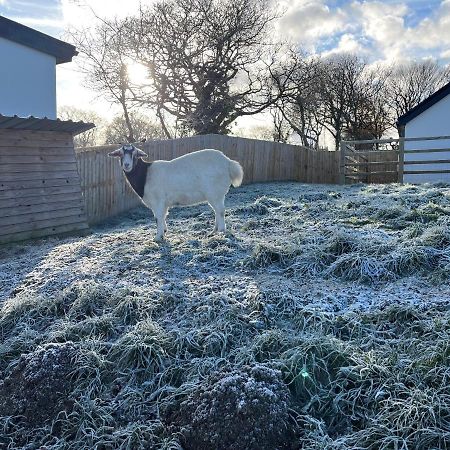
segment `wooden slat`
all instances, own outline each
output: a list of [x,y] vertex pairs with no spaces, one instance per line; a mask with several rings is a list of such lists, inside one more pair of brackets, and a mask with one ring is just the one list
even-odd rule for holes
[[44,187],[50,187],[73,186],[79,186],[79,178],[78,173],[73,172],[71,177],[64,178],[48,179],[50,178],[29,180],[30,179],[21,180],[11,179],[7,181],[2,179],[0,181],[0,195],[3,191],[7,191],[23,189],[38,189]]
[[340,179],[340,183],[341,185],[345,185],[345,175],[346,155],[346,147],[347,147],[342,141],[340,144],[340,163],[339,167]]
[[[395,171],[377,171],[375,172],[370,172],[371,175],[392,174],[396,174],[399,172]],[[362,177],[366,177],[370,174],[366,172],[352,172],[351,175],[354,176]],[[407,173],[406,171],[403,173]],[[346,175],[347,177],[347,174]]]
[[73,149],[71,146],[59,147],[40,146],[40,144],[37,144],[34,146],[23,147],[19,146],[4,146],[0,145],[0,155],[3,157],[13,156],[16,157],[29,157],[42,156],[46,157],[59,156],[69,156],[74,157],[73,153]]
[[27,146],[32,145],[36,145],[36,142],[55,143],[69,143],[69,145],[73,147],[73,139],[71,134],[66,132],[44,131],[22,130],[0,129],[0,142],[4,145],[15,145],[10,143],[17,141]]
[[61,186],[53,187],[41,187],[42,183],[37,187],[27,188],[19,187],[18,189],[11,187],[10,189],[0,190],[0,201],[7,199],[15,199],[19,197],[20,201],[21,200],[29,201],[31,199],[35,199],[39,197],[46,196],[51,196],[63,194],[68,194],[77,193],[81,195],[81,186],[76,184],[69,185],[65,183]]
[[0,236],[0,244],[8,243],[43,237],[54,235],[58,234],[57,235],[73,233],[77,234],[80,233],[84,234],[88,231],[88,227],[85,220],[81,221],[67,224],[50,226],[50,227],[11,233]]
[[71,170],[67,171],[45,172],[10,173],[5,173],[1,174],[0,182],[0,186],[5,181],[16,181],[39,180],[43,180],[45,185],[45,180],[78,178],[79,176],[77,170]]
[[40,164],[24,162],[19,164],[8,164],[0,163],[0,177],[3,177],[3,174],[14,173],[33,173],[37,172],[44,173],[66,171],[77,171],[77,165],[74,160],[70,162],[60,163],[38,163]]
[[0,166],[4,164],[43,164],[66,163],[71,163],[75,162],[75,156],[67,152],[63,153],[59,152],[54,154],[41,154],[37,151],[29,152],[28,156],[21,153],[15,152],[15,154],[10,154],[0,150]]
[[71,139],[56,141],[58,140],[47,140],[49,141],[41,140],[38,141],[34,140],[26,140],[19,138],[11,138],[7,140],[0,138],[0,148],[5,148],[10,149],[23,147],[34,148],[38,147],[57,148],[73,148],[73,144]]
[[18,208],[10,208],[15,212],[11,211],[6,215],[0,217],[0,227],[8,225],[12,225],[22,223],[40,221],[38,220],[50,219],[54,217],[63,217],[67,215],[74,215],[80,213],[84,213],[84,205],[81,199],[74,201],[70,201],[63,203],[32,205],[28,207]]
[[359,156],[365,160],[366,162],[368,159],[364,157],[366,156],[381,155],[385,156],[394,155],[398,155],[399,151],[397,150],[359,150],[354,153],[353,152],[353,156]]
[[[54,211],[53,214],[38,215],[39,218],[34,220],[20,221],[18,223],[10,224],[5,223],[4,226],[1,218],[0,220],[0,237],[9,234],[57,226],[58,225],[69,225],[69,224],[82,222],[85,218],[84,214],[80,210],[79,208],[75,208],[59,211]],[[18,217],[22,218],[25,216],[20,216]]]
[[4,199],[0,198],[0,217],[3,216],[11,215],[13,211],[17,209],[16,214],[21,214],[26,211],[31,211],[34,206],[48,205],[48,208],[56,207],[55,203],[65,204],[69,202],[77,201],[79,204],[84,205],[80,190],[79,192],[68,193],[39,196],[26,197],[24,196],[17,196],[14,198]]
[[[397,165],[398,163],[398,161],[367,161],[369,162],[359,163],[350,163],[346,162],[345,165],[346,166],[360,166],[364,167],[376,165]],[[408,163],[410,162],[405,162]]]

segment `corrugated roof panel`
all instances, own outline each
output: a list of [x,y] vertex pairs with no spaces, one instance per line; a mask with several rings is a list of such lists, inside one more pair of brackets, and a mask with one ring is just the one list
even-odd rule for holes
[[14,116],[4,116],[0,114],[0,129],[24,130],[43,131],[48,131],[65,132],[76,135],[95,127],[95,124],[90,123],[67,121],[63,121],[59,119],[37,118],[32,116],[25,118]]

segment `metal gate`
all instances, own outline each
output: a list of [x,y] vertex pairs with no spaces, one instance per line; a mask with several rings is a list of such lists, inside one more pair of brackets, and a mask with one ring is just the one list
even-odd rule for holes
[[[404,175],[437,174],[450,174],[450,147],[449,149],[450,136],[441,136],[437,137],[425,137],[370,140],[340,141],[340,184],[359,182],[374,183],[404,182]],[[449,141],[441,143],[445,145],[439,149],[439,142],[436,147],[433,141]],[[447,181],[450,182],[450,175]]]

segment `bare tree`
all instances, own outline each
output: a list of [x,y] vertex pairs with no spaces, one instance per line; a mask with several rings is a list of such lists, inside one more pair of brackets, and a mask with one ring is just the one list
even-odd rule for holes
[[130,88],[128,69],[130,61],[125,52],[125,40],[129,32],[124,21],[114,19],[108,21],[102,20],[94,29],[72,30],[68,32],[68,37],[77,48],[80,53],[81,58],[78,60],[82,71],[87,77],[87,85],[96,91],[108,101],[121,107],[127,130],[127,140],[131,142],[136,141],[129,116],[133,103],[133,94]]
[[450,66],[444,67],[440,66],[437,61],[429,61],[412,62],[406,63],[399,66],[395,64],[392,68],[392,74],[389,78],[385,92],[387,101],[394,112],[393,116],[394,122],[401,116],[424,100],[444,85],[450,81]]
[[390,110],[385,98],[385,90],[387,81],[391,74],[389,70],[384,70],[379,66],[370,67],[364,62],[360,60],[356,70],[352,72],[348,78],[348,85],[346,91],[347,100],[346,117],[346,124],[344,127],[344,131],[346,138],[355,139],[380,139],[383,135],[391,126],[391,119]]
[[267,57],[267,31],[270,23],[276,16],[267,6],[268,0],[163,0],[146,9],[142,9],[138,18],[131,19],[128,28],[136,31],[130,43],[135,57],[148,68],[152,81],[135,95],[141,103],[154,108],[163,125],[167,116],[175,118],[183,128],[198,134],[213,133],[228,133],[233,122],[239,117],[256,114],[264,110],[276,101],[269,82],[270,71],[274,66],[274,60]]
[[[127,142],[138,142],[143,140],[160,139],[164,139],[166,136],[160,125],[146,115],[134,111],[129,113],[128,118],[128,124],[123,115],[116,116],[109,124],[106,128],[105,133],[105,144],[113,144]],[[133,141],[129,141],[129,126],[131,126],[132,131]]]
[[323,126],[319,119],[319,115],[322,104],[321,93],[321,70],[320,59],[306,56],[304,53],[296,49],[289,49],[286,60],[279,71],[272,71],[272,80],[274,84],[274,88],[280,93],[280,97],[277,103],[277,107],[283,118],[289,125],[292,130],[299,136],[302,144],[312,148],[317,148],[319,139]]
[[380,138],[391,125],[388,105],[384,99],[384,89],[390,73],[379,68],[368,66],[365,60],[354,54],[340,54],[332,57],[322,62],[322,67],[320,79],[321,91],[320,96],[319,121],[330,132],[334,139],[336,149],[338,149],[341,139],[373,139]]
[[356,56],[350,55],[337,55],[322,61],[320,68],[320,74],[318,81],[320,84],[320,102],[321,104],[319,121],[329,133],[333,136],[335,144],[337,150],[345,129],[350,111],[348,102],[349,96],[349,92],[363,69],[363,63]]
[[278,142],[287,143],[292,132],[292,128],[287,120],[284,116],[282,110],[279,108],[274,108],[269,112],[271,112],[273,127],[272,140]]
[[81,121],[88,123],[93,123],[97,126],[74,137],[74,143],[75,147],[85,147],[99,145],[102,141],[102,136],[104,124],[104,119],[100,117],[97,113],[91,110],[85,110],[70,106],[62,106],[58,108],[58,117],[63,120]]

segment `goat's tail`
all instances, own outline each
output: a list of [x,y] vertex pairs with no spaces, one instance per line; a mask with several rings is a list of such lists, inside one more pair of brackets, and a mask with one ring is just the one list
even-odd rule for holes
[[239,162],[230,159],[229,164],[229,172],[231,180],[232,186],[236,187],[240,186],[242,182],[244,174],[243,169]]

